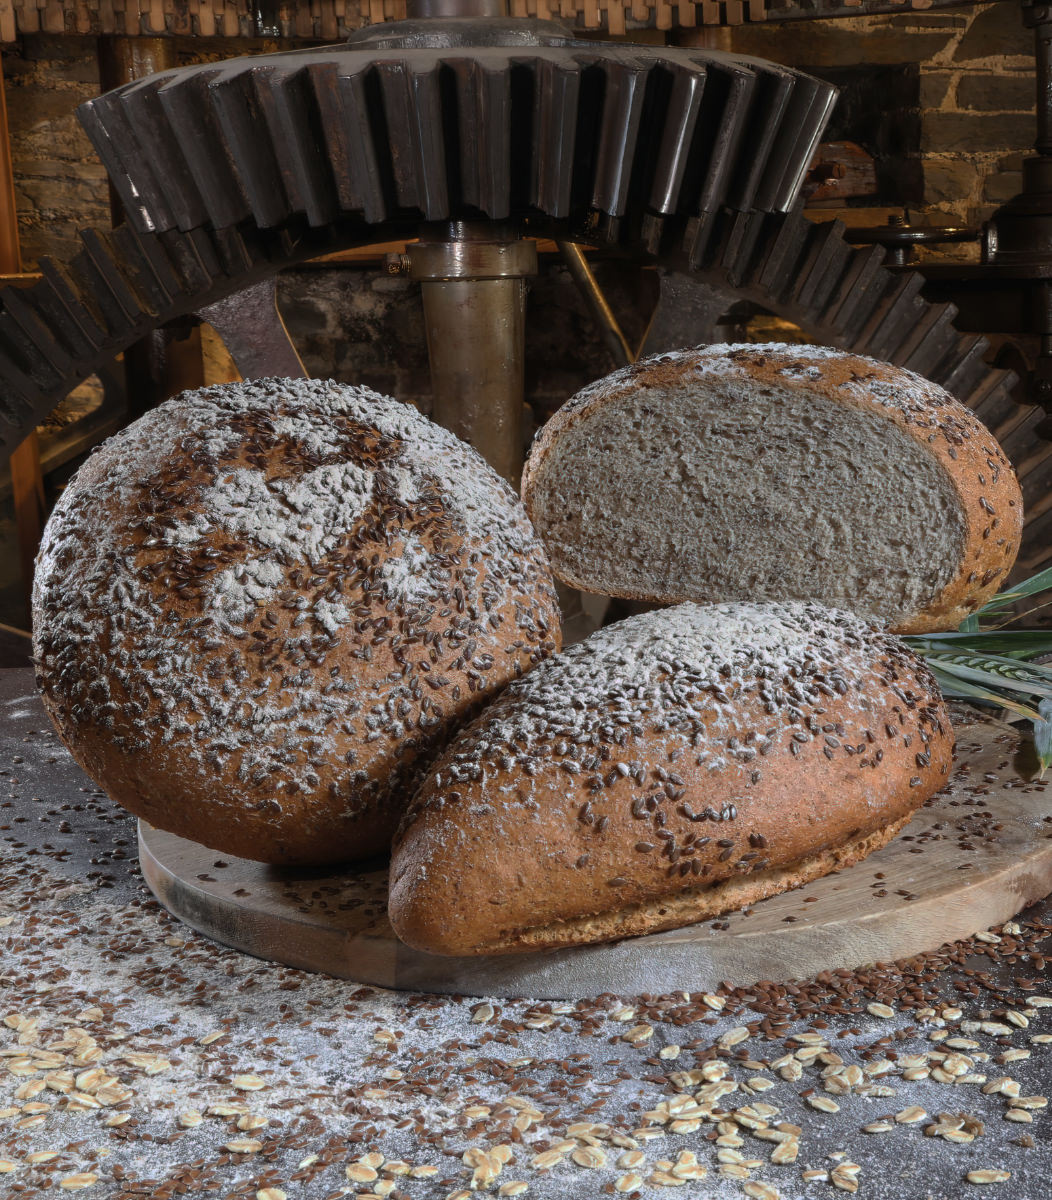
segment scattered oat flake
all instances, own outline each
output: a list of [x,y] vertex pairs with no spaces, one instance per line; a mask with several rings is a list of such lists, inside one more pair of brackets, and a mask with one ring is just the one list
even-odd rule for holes
[[247,1091],[255,1091],[263,1089],[267,1086],[267,1081],[258,1076],[253,1074],[240,1074],[233,1077],[231,1082],[233,1087],[238,1090]]
[[528,1183],[524,1181],[510,1181],[501,1185],[498,1190],[497,1195],[503,1197],[514,1197],[524,1194],[528,1189]]
[[749,1029],[743,1026],[739,1026],[732,1029],[720,1037],[717,1044],[722,1048],[730,1048],[736,1045],[740,1044],[749,1039],[751,1035]]
[[282,1189],[278,1187],[265,1187],[256,1191],[256,1200],[287,1200],[287,1193]]
[[895,1015],[895,1010],[887,1004],[876,1002],[866,1005],[867,1012],[876,1017],[884,1019],[892,1019]]
[[767,1183],[759,1181],[748,1181],[743,1186],[744,1193],[753,1200],[780,1200],[781,1194],[777,1188]]
[[225,1148],[233,1153],[246,1154],[256,1153],[262,1149],[263,1144],[256,1139],[246,1138],[234,1139],[223,1144]]
[[89,1172],[87,1173],[77,1173],[61,1179],[58,1186],[64,1190],[80,1190],[88,1188],[92,1186],[98,1181],[98,1175]]
[[966,1178],[969,1183],[980,1185],[1008,1182],[1011,1176],[1009,1171],[1001,1169],[977,1169],[967,1173]]

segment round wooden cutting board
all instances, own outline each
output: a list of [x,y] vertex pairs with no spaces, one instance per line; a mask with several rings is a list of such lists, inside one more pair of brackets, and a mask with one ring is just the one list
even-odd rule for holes
[[405,990],[544,999],[572,999],[600,994],[712,990],[722,979],[743,987],[762,979],[779,981],[911,956],[1001,923],[1052,890],[1052,790],[1033,777],[1023,736],[1010,726],[978,718],[957,726],[957,763],[950,785],[926,803],[899,837],[860,864],[716,921],[610,944],[522,955],[449,958],[414,951],[397,940],[386,918],[386,864],[352,868],[282,869],[224,855],[139,822],[140,857],[145,879],[160,901],[187,924],[218,941],[260,957],[369,984]]

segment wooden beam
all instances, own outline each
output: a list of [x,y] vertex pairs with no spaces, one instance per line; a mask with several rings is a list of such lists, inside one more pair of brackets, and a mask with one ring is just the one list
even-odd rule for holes
[[[45,503],[37,435],[34,430],[12,453],[10,463],[22,585],[23,612],[26,628],[30,626],[33,566],[45,519]],[[6,99],[2,65],[0,60],[0,273],[11,275],[22,274],[12,163],[9,140]]]

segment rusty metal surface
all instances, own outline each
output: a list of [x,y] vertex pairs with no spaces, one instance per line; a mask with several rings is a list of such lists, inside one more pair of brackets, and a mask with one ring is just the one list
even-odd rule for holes
[[213,326],[222,339],[242,377],[248,379],[269,377],[307,378],[307,373],[286,328],[276,303],[276,279],[270,277],[222,299],[201,307],[195,314]]

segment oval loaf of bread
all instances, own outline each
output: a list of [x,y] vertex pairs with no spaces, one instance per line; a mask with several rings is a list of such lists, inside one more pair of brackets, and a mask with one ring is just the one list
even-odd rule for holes
[[889,840],[950,774],[954,735],[929,669],[898,640],[851,615],[809,602],[680,606],[636,616],[602,629],[513,683],[449,745],[411,803],[394,845],[389,913],[397,935],[414,947],[450,955],[504,953],[608,940],[685,925],[801,884],[859,859]]
[[324,863],[384,853],[415,779],[456,727],[496,691],[559,647],[559,615],[548,563],[516,496],[474,450],[409,407],[365,389],[322,381],[267,379],[185,393],[144,416],[100,447],[69,484],[47,524],[35,577],[34,630],[39,682],[48,711],[78,763],[118,802],[155,825],[227,853],[275,863]]
[[586,591],[665,603],[692,601],[809,599],[858,612],[904,633],[952,629],[1004,583],[1017,554],[1022,526],[1022,497],[1013,471],[995,439],[970,411],[936,385],[906,370],[842,351],[803,345],[716,345],[663,354],[620,370],[580,392],[547,423],[533,446],[523,477],[523,500],[559,577]]

